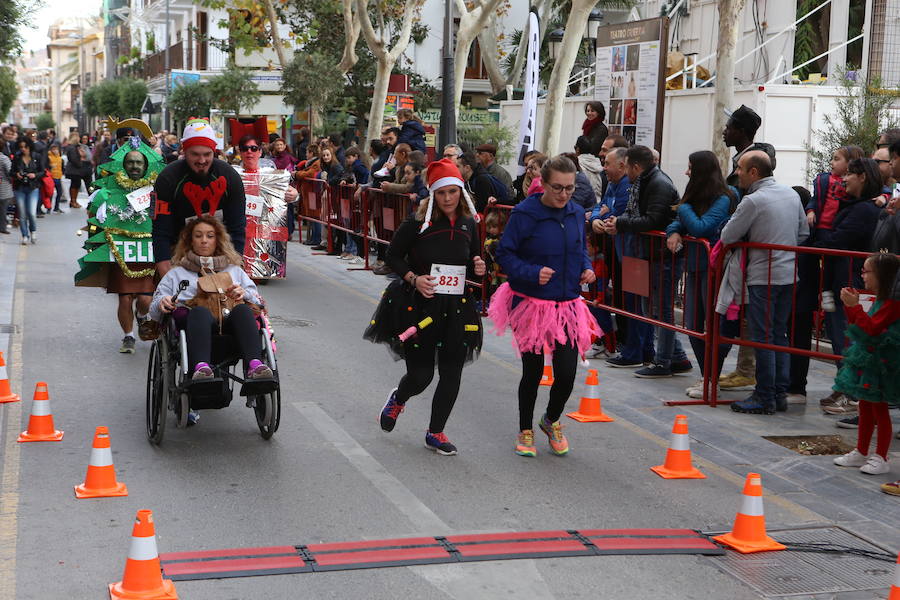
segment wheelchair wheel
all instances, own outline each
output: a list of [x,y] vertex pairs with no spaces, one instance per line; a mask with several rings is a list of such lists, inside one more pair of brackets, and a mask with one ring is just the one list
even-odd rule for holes
[[175,416],[177,428],[185,428],[187,425],[189,410],[190,398],[186,391],[178,391],[185,389],[184,383],[185,378],[180,368],[175,369],[173,392],[170,399],[170,407]]
[[277,430],[280,423],[280,389],[276,388],[273,392],[264,395],[252,397],[254,402],[254,411],[259,429],[262,437],[267,440],[270,439]]
[[168,350],[164,341],[158,340],[151,345],[148,369],[146,397],[146,421],[148,440],[158,446],[162,441],[165,429],[171,372],[168,359]]

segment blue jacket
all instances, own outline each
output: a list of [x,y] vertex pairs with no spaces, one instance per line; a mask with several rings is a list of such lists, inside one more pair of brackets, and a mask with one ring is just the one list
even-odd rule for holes
[[[627,175],[623,175],[617,184],[609,180],[602,202],[596,205],[593,210],[590,219],[591,223],[596,219],[603,219],[613,216],[621,216],[626,210],[631,188],[631,183]],[[623,233],[613,236],[617,256],[623,256],[625,249],[630,247],[631,233]],[[601,217],[600,210],[604,205],[609,207],[610,211]]]
[[[532,297],[557,301],[570,300],[579,296],[581,292],[580,278],[583,271],[592,267],[586,251],[584,236],[584,210],[571,201],[562,209],[553,209],[541,203],[541,194],[533,194],[514,207],[501,237],[496,257],[514,291]],[[556,271],[545,286],[538,283],[540,269],[546,266]]]
[[423,125],[417,121],[411,119],[403,123],[400,129],[400,134],[397,141],[397,145],[404,143],[408,143],[413,150],[426,151],[425,142],[425,131]]
[[571,196],[571,201],[580,206],[586,211],[591,211],[597,205],[598,201],[590,181],[584,173],[580,171],[576,173],[575,189]]
[[351,166],[354,177],[357,184],[367,184],[369,179],[369,171],[361,160],[358,157]]
[[[708,240],[711,248],[718,241],[722,228],[730,217],[729,210],[732,200],[728,195],[722,194],[712,204],[702,216],[697,215],[692,205],[688,203],[683,203],[678,206],[676,218],[666,229],[667,238],[674,233]],[[706,250],[701,243],[691,242],[685,244],[686,256],[686,262],[685,267],[687,271],[704,271],[708,269],[709,258]]]

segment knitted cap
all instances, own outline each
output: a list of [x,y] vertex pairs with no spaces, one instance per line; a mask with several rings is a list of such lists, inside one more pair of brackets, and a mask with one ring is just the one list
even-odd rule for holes
[[184,149],[199,145],[205,146],[214,150],[217,148],[216,135],[208,120],[208,119],[195,118],[190,120],[186,123],[181,142]]
[[427,170],[427,177],[429,190],[433,192],[438,189],[450,185],[456,185],[464,189],[464,183],[461,174],[453,160],[445,158],[435,162],[430,163]]

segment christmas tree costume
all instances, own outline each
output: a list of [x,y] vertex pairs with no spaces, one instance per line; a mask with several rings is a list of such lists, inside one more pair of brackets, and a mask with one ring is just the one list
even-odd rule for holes
[[[88,239],[85,244],[86,255],[78,259],[80,270],[75,276],[75,286],[104,287],[108,293],[129,294],[146,294],[153,293],[155,268],[152,247],[152,221],[150,213],[153,194],[153,184],[165,165],[161,156],[136,136],[112,154],[110,161],[100,166],[100,178],[93,184],[96,191],[92,194],[88,207]],[[140,172],[140,163],[133,151],[143,157],[144,169]]]
[[[867,331],[857,323],[851,322],[845,333],[852,343],[845,349],[842,365],[836,377],[833,389],[855,398],[875,403],[887,403],[891,406],[900,406],[900,371],[896,365],[896,357],[900,356],[900,321],[895,321],[880,332]],[[873,317],[884,307],[885,302],[897,302],[893,300],[882,301],[878,299],[867,313]]]

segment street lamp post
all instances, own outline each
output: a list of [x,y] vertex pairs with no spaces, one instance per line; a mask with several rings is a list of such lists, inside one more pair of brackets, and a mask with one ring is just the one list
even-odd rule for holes
[[452,0],[445,0],[445,13],[442,70],[442,93],[441,114],[439,126],[439,144],[438,153],[446,145],[456,143],[456,113],[454,103],[455,96],[452,33]]

